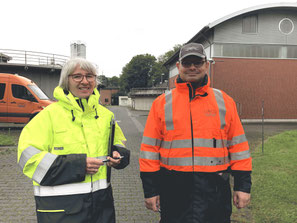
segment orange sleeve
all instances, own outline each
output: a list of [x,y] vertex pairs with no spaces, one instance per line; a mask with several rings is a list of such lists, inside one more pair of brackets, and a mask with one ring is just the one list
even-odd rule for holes
[[140,167],[140,172],[155,172],[160,170],[160,158],[159,151],[163,136],[162,135],[162,122],[160,116],[163,110],[162,105],[160,98],[157,98],[153,103],[147,119],[141,144],[139,161]]
[[231,120],[229,129],[228,134],[228,139],[227,143],[229,152],[231,169],[233,170],[250,171],[252,170],[252,160],[248,143],[244,130],[238,115],[236,106],[235,102],[231,99],[228,110],[230,110],[231,114]]

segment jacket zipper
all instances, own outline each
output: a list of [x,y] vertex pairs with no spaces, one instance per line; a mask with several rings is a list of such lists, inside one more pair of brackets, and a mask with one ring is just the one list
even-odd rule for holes
[[[195,92],[193,92],[193,88],[192,88],[191,84],[187,84],[187,85],[189,89],[189,97],[190,113],[190,118],[191,134],[192,151],[192,171],[193,175],[192,173],[193,180],[193,182],[195,178],[194,169],[194,143],[193,126],[192,116],[191,107],[191,102],[194,98]],[[193,199],[192,201],[192,219],[194,223],[194,210]]]
[[191,135],[192,151],[192,170],[194,174],[194,142],[193,127],[192,117],[191,108],[191,101],[194,99],[195,93],[191,85],[192,84],[187,84],[187,85],[189,89],[189,95],[190,111],[190,120],[191,124],[190,122],[191,128]]
[[191,134],[192,148],[192,167],[194,173],[194,143],[193,128],[192,120],[191,107],[191,103],[190,106],[190,113],[191,127]]
[[[90,199],[91,199],[90,211],[90,215],[93,216],[93,207],[94,203],[93,192],[93,179],[91,174],[90,178],[91,176],[91,195]],[[84,130],[84,126],[82,122],[82,118],[83,116],[82,114],[81,121],[81,129],[84,139],[86,143],[87,151],[89,151],[89,150],[86,137]],[[81,103],[81,107],[84,112],[84,108],[82,103],[80,99],[79,102]]]

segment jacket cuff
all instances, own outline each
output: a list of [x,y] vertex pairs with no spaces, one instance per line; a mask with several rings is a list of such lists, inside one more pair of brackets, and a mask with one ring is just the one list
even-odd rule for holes
[[144,197],[146,198],[150,198],[159,195],[159,181],[160,183],[159,176],[159,171],[155,172],[140,172],[140,176],[142,181],[144,193]]
[[80,182],[85,180],[86,172],[86,154],[70,154],[66,155],[59,155],[53,163],[40,183],[40,185],[45,186],[53,186],[70,183]]
[[233,190],[236,191],[240,191],[248,193],[250,193],[251,189],[252,182],[251,181],[251,171],[242,171],[232,170],[232,174],[234,178],[234,186]]

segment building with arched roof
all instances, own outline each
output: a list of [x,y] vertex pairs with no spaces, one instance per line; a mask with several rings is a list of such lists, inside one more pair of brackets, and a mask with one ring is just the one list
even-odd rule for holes
[[[203,28],[192,38],[188,42],[193,42],[202,43],[205,47],[208,58],[211,58],[212,63],[209,70],[209,74],[211,81],[211,86],[223,90],[233,97],[238,106],[238,111],[242,119],[262,119],[262,104],[264,104],[264,118],[270,120],[276,120],[297,121],[297,12],[297,3],[274,3],[248,8],[228,15],[209,24]],[[169,87],[173,89],[175,77],[179,74],[175,64],[178,59],[178,52],[164,64],[169,68]]]

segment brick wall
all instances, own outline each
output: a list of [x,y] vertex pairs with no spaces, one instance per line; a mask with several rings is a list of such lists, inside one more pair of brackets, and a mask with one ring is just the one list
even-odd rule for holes
[[109,89],[103,88],[105,89],[100,89],[100,103],[103,105],[111,105],[112,99],[112,94],[116,93],[120,90],[118,89]]
[[225,91],[237,102],[241,104],[241,118],[246,119],[258,119],[262,117],[262,100],[264,100],[264,115],[265,119],[297,119],[297,60],[265,59],[242,59],[214,58],[215,63],[212,67],[212,86]]
[[[264,119],[297,119],[297,60],[279,59],[245,59],[223,58],[213,58],[216,63],[212,65],[211,72],[211,86],[223,90],[233,98],[237,104],[240,118],[245,119],[262,119],[262,101],[264,101]],[[174,81],[175,77],[170,78],[169,83],[170,89],[174,87]]]

